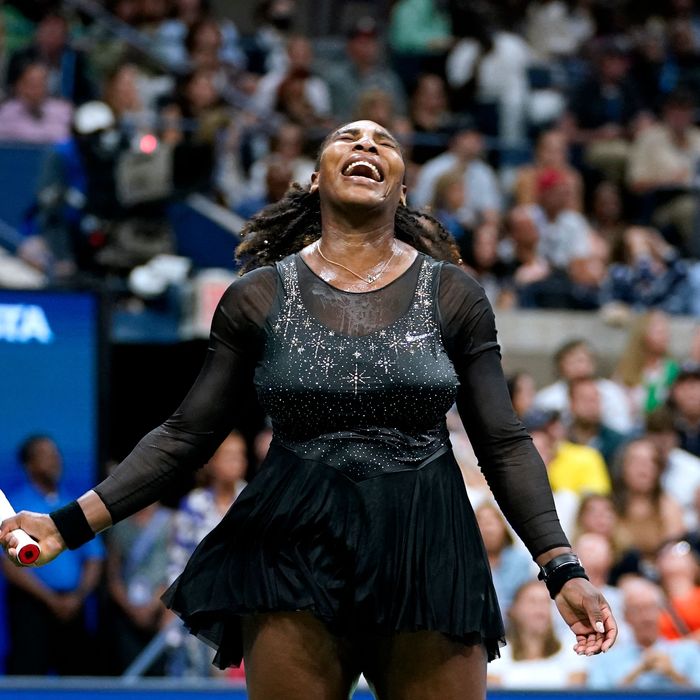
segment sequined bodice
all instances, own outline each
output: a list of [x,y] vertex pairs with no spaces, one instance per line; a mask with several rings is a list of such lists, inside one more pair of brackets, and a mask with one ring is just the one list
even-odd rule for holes
[[449,446],[444,417],[456,396],[457,376],[443,346],[436,317],[436,293],[439,264],[427,258],[422,259],[413,298],[407,312],[392,323],[364,335],[348,335],[333,330],[318,320],[307,308],[300,291],[296,257],[291,256],[277,264],[280,277],[278,309],[267,321],[264,354],[256,370],[255,382],[261,403],[272,420],[275,440],[304,458],[317,460],[335,467],[357,481],[387,472],[417,468]]

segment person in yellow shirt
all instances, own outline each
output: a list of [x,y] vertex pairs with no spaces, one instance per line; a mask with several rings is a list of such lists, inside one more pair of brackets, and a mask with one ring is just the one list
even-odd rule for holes
[[599,451],[589,446],[574,444],[566,439],[565,430],[557,413],[534,410],[525,415],[523,421],[528,431],[532,435],[537,432],[545,432],[552,443],[552,458],[546,463],[550,484],[553,491],[571,491],[580,497],[589,493],[608,495],[611,491],[611,485],[604,459]]

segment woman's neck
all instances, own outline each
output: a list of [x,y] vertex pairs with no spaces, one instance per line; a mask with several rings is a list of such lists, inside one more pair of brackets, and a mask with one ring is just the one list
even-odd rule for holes
[[545,639],[544,635],[540,634],[529,633],[521,638],[522,652],[522,660],[532,660],[544,658]]
[[388,257],[394,251],[396,242],[393,225],[380,225],[375,228],[359,229],[352,229],[346,226],[339,225],[339,222],[333,221],[327,223],[324,221],[322,236],[319,242],[324,255],[335,261],[350,261],[360,269],[374,265]]

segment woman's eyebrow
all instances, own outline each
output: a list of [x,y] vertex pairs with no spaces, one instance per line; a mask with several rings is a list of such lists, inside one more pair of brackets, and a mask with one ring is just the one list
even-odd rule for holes
[[[361,129],[352,127],[352,128],[341,129],[335,132],[334,138],[347,134],[356,138],[361,133]],[[388,139],[398,146],[397,140],[388,132],[382,129],[376,129],[373,135],[375,139],[378,138]]]

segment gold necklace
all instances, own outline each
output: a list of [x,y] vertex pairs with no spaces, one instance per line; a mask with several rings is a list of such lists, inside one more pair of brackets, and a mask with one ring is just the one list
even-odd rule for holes
[[317,241],[316,249],[322,259],[329,263],[345,270],[364,282],[369,285],[374,283],[385,271],[398,252],[396,246],[393,246],[393,250],[392,254],[382,266],[380,270],[374,274],[364,276],[359,274],[342,264],[327,258],[323,253],[320,246],[320,241]]

